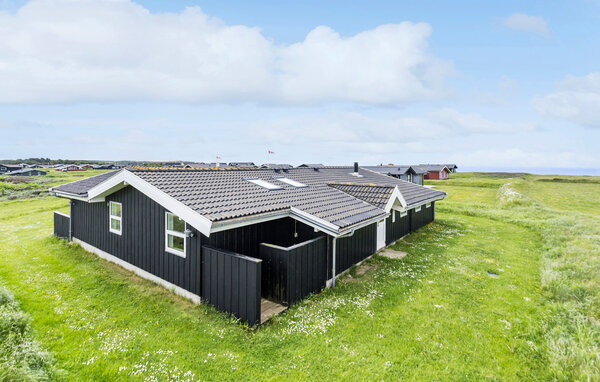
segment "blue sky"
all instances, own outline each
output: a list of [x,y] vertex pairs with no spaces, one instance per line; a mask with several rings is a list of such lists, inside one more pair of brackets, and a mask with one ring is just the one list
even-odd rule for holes
[[217,155],[224,161],[349,164],[355,160],[365,163],[455,162],[467,168],[600,168],[600,41],[600,1],[532,2],[428,1],[424,2],[330,1],[249,1],[70,1],[62,0],[0,1],[0,87],[0,158],[40,156],[62,158],[214,161]]

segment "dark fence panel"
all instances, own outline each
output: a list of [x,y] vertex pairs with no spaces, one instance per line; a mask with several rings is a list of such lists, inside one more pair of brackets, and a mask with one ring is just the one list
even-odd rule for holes
[[421,206],[420,211],[417,212],[416,209],[410,210],[411,219],[411,233],[422,227],[430,223],[434,220],[434,213],[435,203],[431,203],[430,207],[428,209],[425,204]]
[[265,243],[260,243],[259,256],[263,261],[263,270],[262,291],[264,297],[282,304],[290,305],[299,301],[311,293],[318,292],[325,287],[327,275],[327,238],[323,236],[289,247],[282,247]]
[[69,227],[70,217],[59,212],[54,211],[54,235],[60,238],[68,238],[69,234]]
[[[339,274],[352,266],[370,256],[376,252],[377,238],[377,222],[356,230],[352,236],[338,239],[336,241],[336,273]],[[332,272],[328,272],[329,278]]]
[[209,246],[202,246],[202,299],[206,301],[220,310],[227,312],[251,325],[260,324],[261,308],[261,260]]
[[[407,213],[404,217],[401,217],[401,213],[398,211],[392,210],[392,215],[386,219],[386,246],[393,243],[404,236],[410,233],[410,214]],[[393,217],[395,214],[395,223]]]

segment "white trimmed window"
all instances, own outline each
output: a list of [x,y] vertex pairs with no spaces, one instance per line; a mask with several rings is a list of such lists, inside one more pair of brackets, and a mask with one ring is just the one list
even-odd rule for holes
[[109,201],[109,231],[116,234],[121,235],[122,233],[122,204],[114,201]]
[[407,212],[402,212],[400,215],[401,219],[403,217],[405,217],[407,216]]
[[166,212],[166,231],[166,251],[173,254],[183,257],[185,257],[186,240],[185,235],[185,221],[170,212]]
[[407,176],[407,178],[408,182],[412,182],[412,175],[410,172]]
[[431,207],[431,203],[427,203],[426,206],[426,208],[430,208]]
[[415,208],[415,212],[420,212],[421,210],[421,206]]

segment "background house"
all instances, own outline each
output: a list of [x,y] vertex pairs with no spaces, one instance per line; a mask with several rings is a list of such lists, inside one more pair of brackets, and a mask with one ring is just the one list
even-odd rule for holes
[[4,173],[19,170],[23,168],[19,165],[0,164],[0,173]]
[[24,168],[26,169],[21,169],[13,171],[6,173],[6,175],[13,176],[42,176],[48,174],[46,173],[48,172],[33,168]]
[[450,171],[445,165],[437,164],[421,164],[417,167],[419,167],[427,172],[424,177],[425,179],[438,180],[443,180],[449,178]]

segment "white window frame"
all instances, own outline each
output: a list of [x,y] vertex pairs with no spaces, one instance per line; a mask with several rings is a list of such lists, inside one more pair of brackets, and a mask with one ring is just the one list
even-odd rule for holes
[[268,190],[279,190],[284,188],[266,181],[261,179],[246,179],[247,181],[264,188]]
[[[166,252],[185,258],[186,256],[186,242],[187,242],[185,233],[180,233],[180,232],[176,231],[168,230],[168,216],[171,215],[178,218],[178,219],[183,220],[178,216],[172,213],[167,211],[165,214],[165,248]],[[168,244],[168,235],[178,236],[177,237],[183,238],[184,247],[182,252],[176,249],[170,248]],[[187,227],[187,222],[186,224],[184,220],[184,232]]]
[[419,206],[415,208],[415,212],[420,212],[421,210],[421,206]]
[[431,207],[431,203],[427,203],[425,206],[426,208],[430,208]]
[[[122,222],[123,208],[122,203],[113,201],[109,201],[109,230],[110,232],[115,234],[122,235],[122,228],[123,230]],[[121,216],[112,215],[112,205],[115,204],[120,206],[121,213]],[[120,221],[119,222],[120,230],[113,229],[112,226],[112,219]]]
[[292,186],[298,188],[308,187],[307,185],[289,178],[283,177],[281,178],[274,178],[274,179]]
[[401,219],[403,217],[406,217],[408,213],[409,212],[402,212],[400,215]]
[[408,172],[407,177],[408,182],[412,182],[412,175],[413,174],[409,173]]

